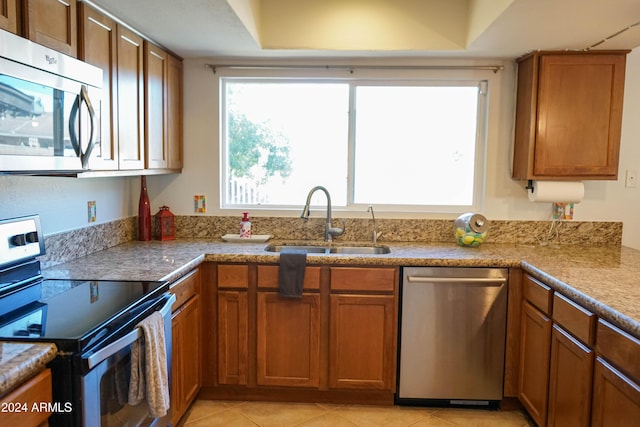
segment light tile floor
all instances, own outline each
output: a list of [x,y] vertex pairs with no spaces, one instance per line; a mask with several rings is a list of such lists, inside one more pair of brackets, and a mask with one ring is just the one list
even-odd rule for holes
[[294,403],[245,402],[197,400],[179,423],[179,427],[221,426],[228,427],[322,427],[326,426],[337,427],[376,427],[380,426],[407,427],[528,427],[536,425],[522,412],[517,410],[511,411],[504,411],[473,409],[431,408],[398,406],[388,407],[377,406]]

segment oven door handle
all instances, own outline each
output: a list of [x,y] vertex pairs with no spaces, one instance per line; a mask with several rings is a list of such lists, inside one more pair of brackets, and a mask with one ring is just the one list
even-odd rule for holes
[[[92,369],[106,359],[110,357],[133,343],[137,340],[142,337],[142,331],[136,327],[133,331],[113,342],[86,358],[86,363],[89,370]],[[176,299],[175,295],[171,294],[167,297],[167,301],[159,311],[164,319],[171,312],[171,308]]]

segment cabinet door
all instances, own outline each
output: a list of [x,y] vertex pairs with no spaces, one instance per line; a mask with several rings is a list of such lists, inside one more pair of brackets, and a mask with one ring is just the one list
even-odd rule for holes
[[173,357],[172,362],[172,423],[176,424],[196,396],[200,388],[201,382],[200,378],[201,356],[200,342],[201,318],[200,298],[197,294],[187,302],[172,316],[172,334],[173,342],[172,353]]
[[548,421],[548,426],[567,427],[588,427],[590,423],[590,407],[593,375],[594,352],[582,344],[557,325],[554,324],[551,339],[550,382],[549,390]]
[[546,55],[541,57],[538,96],[537,136],[534,153],[534,176],[561,176],[602,177],[617,178],[622,111],[625,59],[624,55],[599,55]]
[[117,25],[117,73],[118,83],[117,87],[118,121],[119,169],[144,169],[145,163],[144,138],[144,106],[143,39],[136,34],[120,25]]
[[77,23],[76,0],[68,0],[64,1],[54,0],[27,0],[23,3],[24,7],[23,13],[24,31],[25,35],[28,39],[74,57],[77,57]]
[[183,131],[183,64],[181,60],[169,54],[167,76],[168,80],[167,101],[167,168],[176,170],[182,168],[183,164],[183,141],[182,137]]
[[0,0],[0,28],[11,32],[15,34],[17,33],[17,15],[16,0]]
[[301,299],[283,298],[277,293],[271,292],[258,292],[257,321],[257,383],[261,385],[319,387],[320,328],[320,294],[304,294]]
[[168,56],[165,51],[150,43],[145,40],[144,46],[145,64],[144,68],[145,96],[145,138],[146,168],[167,168],[167,148],[165,112],[167,104],[167,82]]
[[634,382],[605,361],[598,357],[595,362],[592,425],[594,427],[607,426],[627,426],[638,425],[638,420],[640,420],[640,385]]
[[549,376],[551,320],[527,302],[524,302],[522,307],[520,359],[519,376],[518,397],[538,426],[545,426],[547,419],[547,407]]
[[394,381],[395,371],[395,334],[396,328],[394,304],[395,297],[384,295],[331,295],[330,334],[329,386],[333,388],[394,390],[395,385]]
[[115,21],[84,4],[80,3],[79,29],[80,33],[79,58],[103,70],[103,87],[100,114],[100,128],[101,132],[99,141],[92,151],[90,162],[90,169],[107,170],[118,170],[118,164],[117,113],[117,92],[116,51],[117,38]]
[[218,296],[218,378],[220,384],[228,384],[247,385],[248,348],[248,304],[247,291],[219,291]]
[[593,51],[586,53],[535,52],[518,61],[518,85],[512,177],[518,179],[551,179],[560,178],[593,179],[617,179],[624,87],[626,55],[628,51]]
[[[2,426],[18,426],[22,427],[39,426],[48,426],[48,420],[53,406],[52,387],[52,377],[51,370],[47,368],[32,377],[19,386],[0,398],[0,408],[2,408],[2,415],[0,419]],[[44,404],[46,405],[44,410],[42,410]],[[38,410],[32,410],[32,408],[38,408]]]

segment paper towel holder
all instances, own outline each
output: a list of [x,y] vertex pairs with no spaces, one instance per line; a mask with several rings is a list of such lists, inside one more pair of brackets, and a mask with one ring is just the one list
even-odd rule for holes
[[530,181],[529,179],[526,187],[525,185],[525,190],[531,190],[533,191],[534,189],[533,182],[534,181],[530,179]]

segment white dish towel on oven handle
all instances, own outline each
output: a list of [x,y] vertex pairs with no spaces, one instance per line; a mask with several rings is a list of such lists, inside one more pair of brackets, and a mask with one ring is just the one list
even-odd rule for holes
[[156,311],[140,322],[136,326],[142,330],[143,336],[134,342],[131,349],[131,374],[128,401],[129,405],[137,405],[146,397],[151,416],[155,418],[166,415],[170,407],[170,402],[164,327],[164,319],[160,312]]

